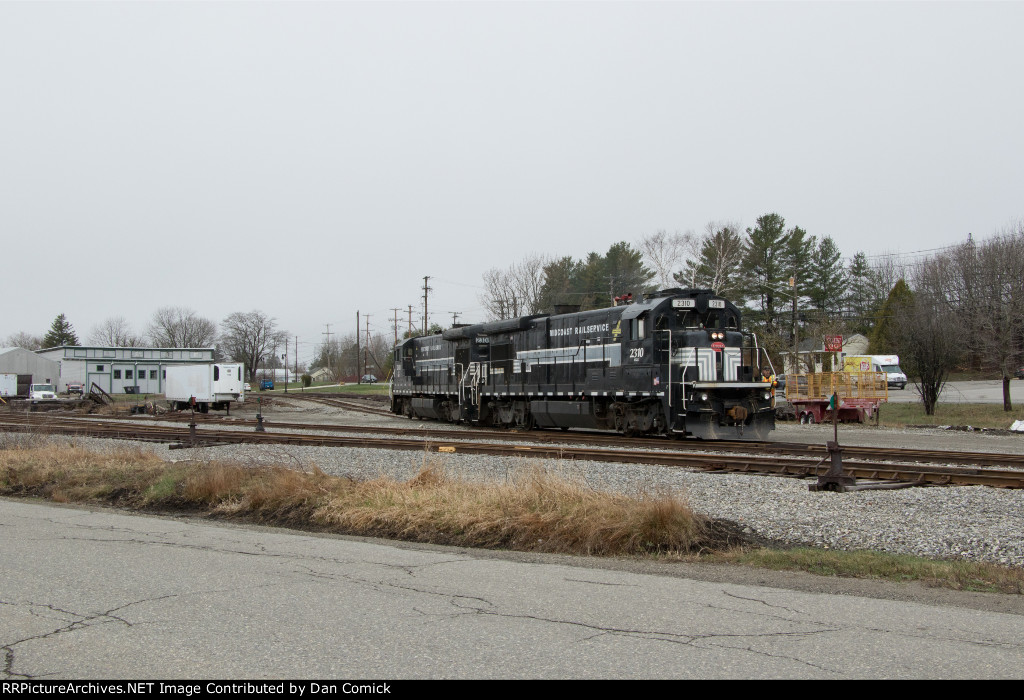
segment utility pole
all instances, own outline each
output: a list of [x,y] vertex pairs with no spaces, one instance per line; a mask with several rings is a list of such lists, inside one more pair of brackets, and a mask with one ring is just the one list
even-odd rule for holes
[[414,335],[412,319],[413,307],[412,305],[408,305],[408,330],[411,336]]
[[362,372],[360,372],[360,335],[361,331],[360,324],[360,314],[357,310],[356,337],[357,348],[356,351],[356,369],[357,383],[361,383]]
[[325,324],[327,328],[327,332],[323,334],[327,336],[326,346],[326,350],[327,362],[329,374],[333,376],[333,372],[331,366],[331,355],[330,334],[329,328],[330,324]]
[[394,345],[397,346],[398,342],[398,312],[401,310],[398,308],[394,308],[390,309],[394,312]]
[[366,340],[363,351],[364,353],[364,363],[363,361],[364,372],[368,374],[368,350],[370,343],[370,337],[369,322],[370,314],[367,314],[366,319]]
[[797,323],[797,280],[795,274],[789,279],[789,284],[791,288],[792,296],[792,315],[793,349],[793,362],[791,365],[791,371],[795,373],[800,373],[798,350]]
[[[295,376],[297,376],[298,351],[297,344],[298,346],[298,336],[295,336],[295,351],[294,355],[295,359]],[[304,385],[302,388],[304,389]]]
[[447,312],[452,314],[453,318],[452,326],[454,327],[457,323],[457,319],[460,314],[461,316],[461,312]]
[[428,327],[428,294],[431,289],[427,284],[430,277],[428,276],[424,276],[424,285],[423,306],[424,310],[423,333],[426,336]]
[[284,361],[285,381],[285,393],[289,392],[288,391],[288,379],[287,375],[288,369],[288,346],[286,338],[285,340],[285,353],[283,357]]

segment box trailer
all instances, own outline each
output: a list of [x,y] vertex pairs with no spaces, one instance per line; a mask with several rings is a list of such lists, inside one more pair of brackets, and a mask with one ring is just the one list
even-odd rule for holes
[[0,376],[0,397],[14,397],[18,396],[18,374],[1,373]]
[[886,374],[888,386],[903,390],[908,382],[908,378],[899,366],[899,357],[895,355],[852,355],[843,357],[843,372],[881,372]]
[[231,402],[244,402],[243,364],[213,364],[169,366],[166,369],[165,396],[175,409],[184,410],[194,405],[195,410],[205,413],[211,410],[230,410]]

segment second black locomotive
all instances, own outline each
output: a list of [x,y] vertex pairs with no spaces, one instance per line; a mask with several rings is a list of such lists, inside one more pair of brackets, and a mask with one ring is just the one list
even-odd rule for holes
[[405,416],[511,427],[610,429],[625,434],[652,434],[709,439],[764,439],[775,426],[772,387],[758,380],[759,360],[764,357],[753,334],[742,332],[740,309],[707,289],[674,289],[648,294],[640,302],[583,312],[531,316],[452,328],[440,334],[406,339],[396,347],[391,411]]

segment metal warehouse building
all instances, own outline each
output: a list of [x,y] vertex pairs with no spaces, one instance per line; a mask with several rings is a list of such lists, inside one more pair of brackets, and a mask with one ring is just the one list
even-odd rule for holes
[[[32,375],[31,383],[44,383],[57,384],[59,379],[60,371],[59,363],[51,359],[41,356],[34,352],[18,347],[0,348],[0,374]],[[27,381],[23,391],[19,383],[19,392],[27,393]]]
[[108,393],[132,393],[134,387],[138,387],[136,393],[151,394],[164,393],[165,369],[171,365],[208,364],[213,362],[213,348],[147,348],[61,346],[38,351],[35,354],[59,365],[59,391],[65,391],[69,382],[81,382],[88,392],[94,383]]

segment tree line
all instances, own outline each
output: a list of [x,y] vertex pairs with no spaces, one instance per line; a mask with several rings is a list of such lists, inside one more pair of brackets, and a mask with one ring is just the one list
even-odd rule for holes
[[1009,381],[1024,356],[1024,224],[1017,223],[983,244],[971,241],[907,266],[886,255],[873,259],[859,250],[845,263],[842,251],[830,236],[814,236],[798,225],[788,226],[782,215],[768,212],[744,230],[736,222],[709,222],[701,234],[656,232],[634,243],[615,242],[605,253],[591,252],[582,258],[530,255],[506,268],[493,268],[485,273],[480,301],[491,319],[609,306],[624,294],[640,295],[654,290],[675,287],[711,289],[745,309],[745,326],[757,333],[762,345],[778,360],[781,353],[812,345],[820,348],[825,335],[868,335],[872,354],[896,354],[915,377],[927,412],[931,415],[940,386],[952,368],[963,362],[976,369],[998,370],[1003,378],[1005,409],[1010,410]]
[[[278,352],[287,343],[287,333],[278,328],[276,319],[261,311],[237,312],[231,313],[218,324],[190,309],[181,307],[162,307],[155,312],[144,333],[137,333],[123,316],[110,317],[91,329],[86,340],[87,345],[109,347],[213,348],[216,361],[229,360],[242,363],[249,381],[255,381],[257,369],[279,367]],[[81,344],[78,336],[69,320],[62,312],[55,318],[46,334],[41,337],[22,332],[9,336],[4,343],[8,346],[36,350],[68,345],[77,346]]]
[[1008,227],[990,239],[981,242],[971,241],[928,257],[909,269],[907,276],[896,283],[883,306],[879,323],[872,337],[872,347],[884,345],[899,353],[904,370],[915,378],[927,414],[932,415],[940,392],[951,371],[961,367],[997,371],[1001,379],[1004,411],[1011,411],[1010,384],[1016,370],[1024,361],[1024,221]]

